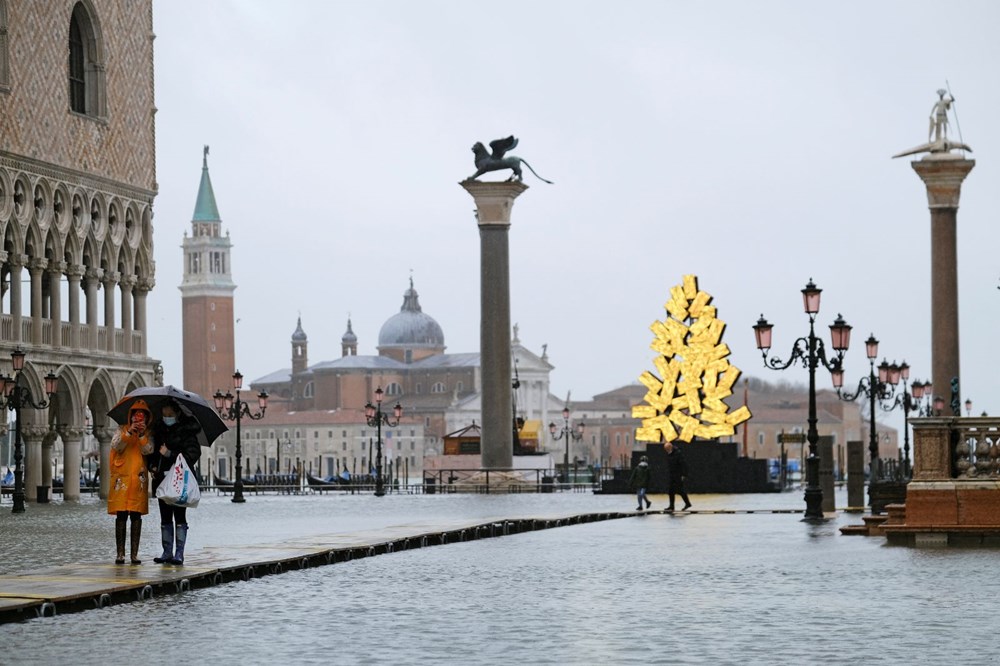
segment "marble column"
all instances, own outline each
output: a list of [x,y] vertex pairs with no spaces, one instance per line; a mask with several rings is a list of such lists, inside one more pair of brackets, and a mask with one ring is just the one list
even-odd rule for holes
[[488,469],[511,468],[513,463],[513,420],[511,354],[511,330],[509,276],[509,251],[508,234],[513,201],[529,187],[521,182],[484,182],[468,180],[460,183],[474,198],[480,235],[481,279],[481,318],[480,331],[482,398],[481,466]]
[[62,321],[61,298],[61,279],[67,265],[64,261],[50,261],[47,271],[49,279],[49,295],[50,303],[49,307],[50,331],[51,338],[48,344],[57,349],[62,348]]
[[[24,467],[24,488],[26,501],[35,501],[37,496],[37,487],[43,483],[43,469],[48,466],[43,459],[42,444],[43,438],[47,432],[47,428],[41,426],[21,424],[21,438],[25,456]],[[27,409],[22,409],[20,414],[22,419],[26,418]],[[51,480],[51,470],[49,476]]]
[[86,270],[84,277],[84,283],[86,298],[86,322],[88,329],[88,343],[82,346],[89,349],[98,349],[98,298],[97,293],[103,273],[102,269],[90,268]]
[[920,160],[912,161],[912,166],[926,186],[931,218],[931,281],[932,381],[934,394],[943,398],[956,416],[960,415],[961,398],[959,393],[952,395],[952,380],[960,377],[959,348],[959,332],[956,225],[962,182],[975,165],[975,161],[964,159],[961,155],[950,153],[931,153]]
[[136,277],[132,275],[123,275],[119,281],[121,297],[121,327],[123,331],[123,353],[131,355],[134,351],[132,347],[133,317],[133,289],[136,282]]
[[22,284],[21,286],[23,268],[28,260],[28,256],[21,254],[12,254],[7,258],[10,270],[10,305],[12,325],[12,342],[21,342],[23,337],[22,310]]
[[85,273],[85,267],[81,266],[69,266],[66,272],[68,283],[68,303],[70,331],[70,347],[75,348],[80,348],[80,306],[81,280]]
[[135,299],[135,319],[134,323],[135,329],[139,331],[141,337],[139,354],[143,356],[147,356],[147,340],[148,336],[147,327],[147,296],[154,286],[155,282],[152,278],[144,277],[138,279],[134,295]]
[[42,455],[41,456],[42,466],[41,470],[42,474],[41,484],[51,489],[53,486],[53,453],[55,441],[58,437],[58,433],[53,430],[46,430],[42,437],[41,446]]
[[102,285],[104,289],[104,323],[107,335],[105,349],[113,354],[116,350],[115,345],[115,327],[116,323],[115,314],[115,289],[121,274],[113,271],[105,271],[102,281]]
[[77,501],[81,498],[80,479],[80,473],[82,442],[84,431],[83,427],[65,427],[60,429],[59,433],[63,441],[63,460],[64,464],[63,479],[64,486],[63,495],[64,501]]
[[43,320],[42,311],[43,307],[42,288],[42,280],[48,261],[47,259],[32,258],[28,264],[31,286],[31,302],[30,302],[32,326],[30,341],[32,345],[39,347],[42,343],[42,336]]
[[109,493],[110,445],[113,434],[113,428],[94,427],[93,432],[99,444],[99,461],[100,479],[99,498],[106,500]]

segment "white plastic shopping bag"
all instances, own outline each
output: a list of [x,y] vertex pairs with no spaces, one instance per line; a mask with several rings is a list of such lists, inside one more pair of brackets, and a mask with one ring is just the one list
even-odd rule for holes
[[156,497],[171,505],[193,508],[198,505],[200,498],[200,491],[194,474],[188,465],[183,454],[179,454],[175,462],[167,472],[164,479],[157,488],[155,493]]

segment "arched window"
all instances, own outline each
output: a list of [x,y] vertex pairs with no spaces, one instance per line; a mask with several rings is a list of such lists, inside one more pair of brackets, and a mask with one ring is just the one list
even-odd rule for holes
[[89,2],[77,2],[73,9],[70,22],[68,38],[69,44],[68,75],[70,108],[73,112],[97,118],[106,118],[105,75],[104,71],[103,44],[96,16]]
[[446,388],[444,382],[435,382],[432,387],[432,393],[442,393],[446,392]]
[[314,395],[314,382],[311,381],[306,383],[304,388],[303,393],[304,398],[312,398]]
[[392,382],[387,385],[386,390],[386,395],[391,396],[397,396],[402,395],[403,391],[402,386],[398,383]]
[[456,384],[456,391],[461,392],[463,391],[464,387],[464,385],[462,381],[458,381]]

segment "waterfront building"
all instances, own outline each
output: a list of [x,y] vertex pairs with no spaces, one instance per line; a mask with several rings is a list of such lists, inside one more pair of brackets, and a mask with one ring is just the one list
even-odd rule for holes
[[[47,410],[21,409],[26,498],[34,501],[37,487],[52,487],[54,469],[63,468],[65,499],[80,498],[80,461],[84,442],[92,435],[99,444],[101,467],[107,470],[111,432],[106,413],[125,391],[154,383],[163,370],[147,353],[147,296],[154,286],[152,203],[156,196],[152,0],[101,0],[45,2],[11,0],[0,4],[0,235],[3,239],[0,262],[0,364],[6,363],[10,352],[20,347],[27,355],[21,378],[36,400],[45,398],[43,377],[51,371],[58,377],[58,389]],[[102,496],[107,495],[106,475],[102,477]]]

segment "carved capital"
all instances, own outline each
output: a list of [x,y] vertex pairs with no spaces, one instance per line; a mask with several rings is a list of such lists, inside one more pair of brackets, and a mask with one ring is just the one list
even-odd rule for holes
[[88,283],[100,282],[103,277],[104,271],[100,268],[91,268],[93,267],[85,269],[84,277]]
[[12,268],[21,268],[27,265],[29,258],[27,255],[18,253],[11,253],[7,258],[8,265]]
[[113,288],[119,281],[121,277],[121,273],[114,271],[105,271],[101,279],[102,284],[107,288]]
[[47,268],[48,273],[61,275],[65,272],[67,267],[67,263],[63,261],[49,261]]
[[66,269],[65,273],[68,279],[81,279],[86,275],[87,271],[86,267],[82,265],[68,265]]
[[83,438],[86,431],[84,427],[70,426],[60,426],[58,429],[59,434],[65,442],[66,441],[71,442],[82,441]]
[[27,265],[29,272],[33,274],[37,272],[41,272],[45,270],[48,265],[48,259],[35,257],[29,259]]
[[131,291],[137,282],[137,277],[133,275],[122,275],[119,281],[119,285],[124,289]]
[[45,425],[21,425],[21,434],[23,439],[33,443],[42,441],[51,431],[49,427]]

